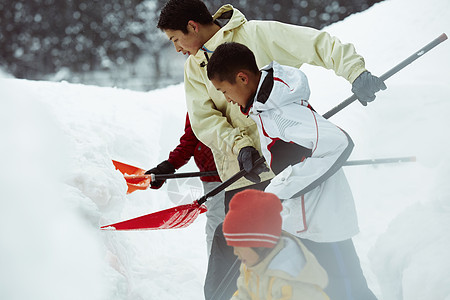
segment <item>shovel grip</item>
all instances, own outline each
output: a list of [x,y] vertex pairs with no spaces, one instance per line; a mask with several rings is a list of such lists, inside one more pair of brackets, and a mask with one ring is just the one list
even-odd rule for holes
[[[244,176],[244,175],[248,173],[243,169],[242,169],[231,177],[215,188],[197,200],[197,203],[200,205],[207,201],[208,199],[209,198],[214,196],[235,182]],[[265,162],[265,158],[261,156],[261,157],[256,160],[254,164],[254,168],[258,165]]]

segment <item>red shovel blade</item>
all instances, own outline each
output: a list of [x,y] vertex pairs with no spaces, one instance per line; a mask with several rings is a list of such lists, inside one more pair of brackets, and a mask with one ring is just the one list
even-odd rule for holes
[[199,205],[197,201],[192,202],[194,203],[179,206],[131,219],[109,225],[101,226],[101,230],[153,230],[164,229],[183,228],[192,224],[199,214],[206,212],[207,210],[205,205]]
[[127,194],[131,193],[137,190],[146,190],[149,186],[151,182],[150,175],[144,175],[146,170],[130,165],[120,162],[112,160],[113,163],[117,170],[118,170],[123,174],[127,184],[128,189]]

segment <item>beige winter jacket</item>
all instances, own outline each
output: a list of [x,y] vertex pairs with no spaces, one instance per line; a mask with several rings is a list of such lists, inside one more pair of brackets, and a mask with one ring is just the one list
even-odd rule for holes
[[[209,57],[220,44],[228,41],[232,41],[244,44],[252,50],[256,57],[257,63],[260,68],[275,60],[283,65],[299,67],[304,63],[320,66],[334,70],[336,74],[345,78],[351,83],[365,70],[363,58],[356,53],[352,44],[343,44],[337,39],[324,32],[310,28],[285,24],[272,21],[247,21],[242,13],[235,9],[230,5],[223,5],[212,18],[219,20],[230,14],[232,18],[195,54],[188,58],[185,65],[185,88],[187,105],[192,127],[198,139],[211,148],[220,177],[224,181],[239,171],[237,156],[240,150],[246,146],[252,146],[260,150],[259,136],[256,125],[251,119],[242,114],[238,105],[228,103],[222,93],[216,90],[207,77],[205,52]],[[243,178],[228,188],[228,190],[246,186],[252,183]],[[260,175],[264,181],[273,177],[273,172],[267,172]]]
[[241,273],[237,281],[238,289],[231,300],[296,300],[300,299],[315,300],[328,300],[329,298],[323,290],[326,286],[328,281],[326,271],[322,268],[313,255],[301,242],[299,239],[283,231],[282,237],[277,245],[269,254],[265,259],[253,267],[248,268],[242,263],[240,269]]

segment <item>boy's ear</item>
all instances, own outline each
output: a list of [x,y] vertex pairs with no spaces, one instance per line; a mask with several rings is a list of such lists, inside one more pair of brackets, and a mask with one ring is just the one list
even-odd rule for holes
[[193,31],[198,33],[199,29],[199,24],[196,22],[192,20],[191,20],[189,21],[188,22],[187,27],[188,31],[193,30]]
[[249,81],[249,75],[244,72],[241,71],[237,73],[236,78],[236,82],[242,83],[246,85],[247,85]]

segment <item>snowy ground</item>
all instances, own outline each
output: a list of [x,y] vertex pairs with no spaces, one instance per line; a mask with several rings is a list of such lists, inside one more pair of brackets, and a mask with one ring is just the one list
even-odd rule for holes
[[[183,86],[179,85],[146,93],[65,83],[37,82],[4,78],[0,82],[0,167],[0,299],[14,300],[81,299],[165,299],[202,299],[202,288],[207,262],[204,235],[205,216],[201,215],[194,224],[185,229],[141,232],[106,232],[97,230],[100,225],[133,217],[191,201],[201,195],[199,180],[171,180],[160,190],[139,191],[126,196],[126,186],[119,172],[114,169],[111,158],[149,169],[167,157],[168,153],[177,143],[183,129],[185,110]],[[450,186],[450,140],[447,131],[450,127],[450,44],[448,40],[387,81],[388,90],[380,93],[376,101],[366,108],[354,103],[331,119],[350,133],[356,145],[351,159],[405,156],[416,155],[418,162],[371,167],[345,167],[355,197],[359,216],[361,233],[354,239],[370,286],[381,299],[450,299],[450,261],[447,252],[450,247]],[[425,5],[420,0],[388,0],[326,29],[346,42],[353,42],[373,73],[381,74],[442,33],[450,34],[450,1],[431,0]],[[330,72],[305,66],[312,90],[311,102],[318,112],[324,113],[349,96],[350,85]],[[195,164],[191,163],[181,171],[195,171]]]

